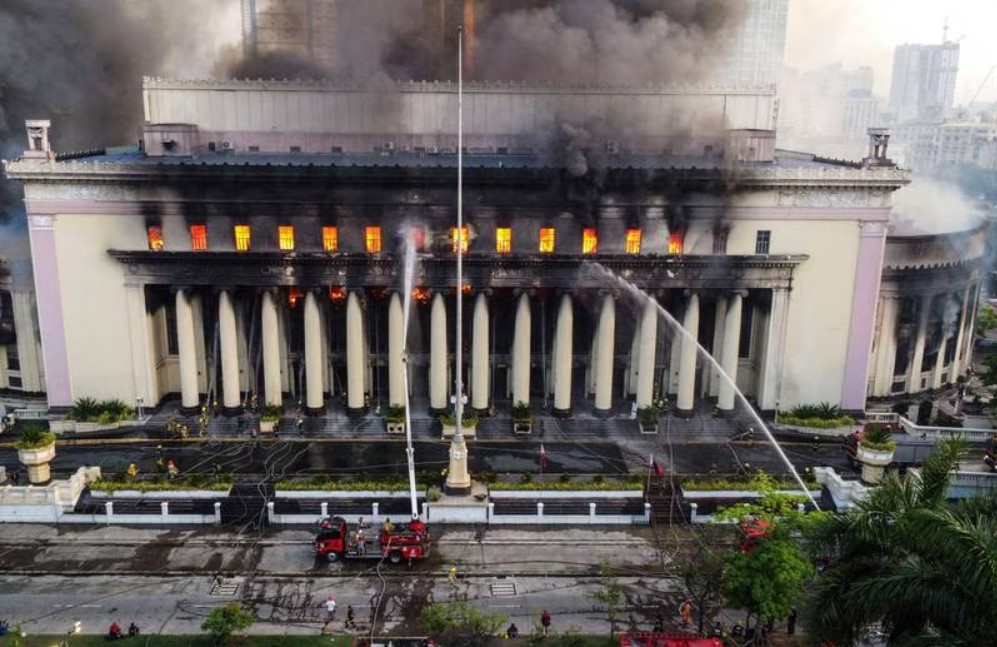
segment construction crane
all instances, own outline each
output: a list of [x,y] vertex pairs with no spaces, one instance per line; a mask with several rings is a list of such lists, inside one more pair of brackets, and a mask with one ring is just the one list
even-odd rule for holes
[[997,67],[997,65],[992,65],[985,77],[983,81],[978,88],[969,102],[968,101],[967,107],[971,107],[989,81],[994,72]]

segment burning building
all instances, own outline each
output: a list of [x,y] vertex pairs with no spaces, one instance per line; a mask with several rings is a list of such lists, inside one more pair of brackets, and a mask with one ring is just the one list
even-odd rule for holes
[[[343,410],[353,414],[403,404],[402,370],[410,370],[416,405],[439,411],[450,403],[453,370],[466,372],[470,406],[485,412],[528,401],[566,416],[582,411],[606,416],[630,400],[640,407],[670,396],[682,414],[711,399],[725,411],[734,408],[733,392],[649,310],[635,311],[592,265],[596,262],[647,292],[688,327],[762,411],[825,400],[858,411],[880,387],[880,358],[891,352],[872,340],[885,313],[879,284],[906,270],[891,263],[893,242],[886,242],[892,193],[910,179],[887,158],[882,132],[863,163],[844,163],[775,150],[773,90],[472,84],[465,90],[465,285],[455,285],[456,87],[443,83],[403,83],[375,90],[291,81],[186,82],[146,79],[143,146],[61,158],[50,152],[44,134],[30,139],[27,155],[6,165],[7,174],[23,183],[31,236],[49,404],[64,408],[81,395],[157,403],[177,394],[187,409],[211,400],[234,412],[257,394],[266,404],[300,401],[313,413]],[[401,356],[402,247],[415,244],[419,260],[412,290],[417,305],[407,361]],[[962,295],[963,323],[973,318],[978,259],[961,251],[963,263],[947,269],[945,290]],[[466,366],[452,366],[452,309],[456,289],[467,295]],[[947,383],[963,372],[966,361],[958,359],[941,378]],[[965,345],[972,327],[961,324],[952,346]]]

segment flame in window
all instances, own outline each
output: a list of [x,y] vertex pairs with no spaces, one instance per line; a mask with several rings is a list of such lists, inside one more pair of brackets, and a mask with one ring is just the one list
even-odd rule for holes
[[539,251],[542,253],[553,253],[555,242],[555,229],[551,227],[546,228],[541,228],[539,234]]
[[193,251],[204,251],[208,249],[207,232],[206,225],[191,225],[190,227],[191,245]]
[[640,229],[628,229],[626,232],[626,239],[625,250],[627,254],[639,254],[641,249],[641,243],[642,233]]
[[289,225],[283,225],[278,227],[278,231],[279,249],[282,251],[293,251],[295,247],[294,227]]
[[369,226],[365,228],[365,243],[366,251],[371,254],[380,253],[382,248],[381,233],[381,228],[377,226]]
[[322,226],[322,239],[324,252],[338,252],[338,228],[334,226]]
[[251,230],[249,225],[234,225],[234,237],[235,247],[237,251],[249,251],[251,247]]
[[162,228],[159,226],[149,226],[147,230],[148,246],[151,251],[162,251],[165,245],[163,237]]
[[500,254],[511,254],[512,231],[510,227],[500,227],[496,229],[496,252]]
[[668,240],[668,254],[682,254],[684,246],[684,233],[680,231],[676,231],[674,232],[670,232]]
[[458,236],[458,228],[454,227],[451,230],[452,249],[453,253],[457,253],[458,247],[458,240],[460,244],[461,253],[467,253],[468,249],[468,228],[466,227],[461,228]]
[[338,302],[345,301],[347,297],[347,292],[344,286],[330,286],[329,291],[330,300],[334,302]]
[[582,253],[585,254],[593,254],[597,253],[598,247],[598,234],[596,228],[583,228]]

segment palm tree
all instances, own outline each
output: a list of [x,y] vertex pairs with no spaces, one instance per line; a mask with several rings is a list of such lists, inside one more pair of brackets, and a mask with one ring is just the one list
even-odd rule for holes
[[997,606],[997,497],[989,496],[968,500],[950,508],[946,501],[949,479],[965,446],[960,440],[943,441],[925,463],[919,475],[889,475],[869,497],[852,510],[834,514],[815,525],[809,536],[814,553],[834,556],[831,566],[818,578],[803,608],[808,637],[812,644],[852,645],[866,627],[879,622],[892,646],[951,646],[993,644],[992,612]]

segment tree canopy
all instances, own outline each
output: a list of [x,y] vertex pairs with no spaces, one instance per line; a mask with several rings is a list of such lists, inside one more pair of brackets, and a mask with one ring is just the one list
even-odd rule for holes
[[803,609],[809,642],[849,645],[871,626],[879,623],[891,644],[902,647],[928,645],[955,647],[993,643],[992,615],[997,605],[997,498],[990,496],[971,499],[951,507],[946,500],[950,477],[965,446],[960,440],[945,441],[928,457],[920,473],[889,474],[872,494],[853,509],[827,516],[814,528],[810,538],[812,551],[833,556],[831,564],[817,581]]

